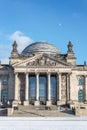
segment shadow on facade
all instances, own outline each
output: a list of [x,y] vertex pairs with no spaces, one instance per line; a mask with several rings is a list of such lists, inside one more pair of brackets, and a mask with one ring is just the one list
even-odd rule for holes
[[0,116],[7,116],[7,108],[2,108],[4,109],[0,109]]

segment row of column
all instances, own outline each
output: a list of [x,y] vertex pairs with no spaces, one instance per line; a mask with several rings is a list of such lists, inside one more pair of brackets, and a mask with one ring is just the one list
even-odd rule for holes
[[[29,78],[29,73],[26,73],[26,77],[25,92],[25,99],[24,103],[25,105],[29,104],[29,98],[28,100],[29,96],[29,92],[28,94],[29,90],[28,92],[29,86],[29,80],[28,76]],[[51,92],[50,90],[51,88],[50,84],[51,80],[50,82],[51,74],[49,71],[47,74],[47,98],[48,104],[50,104],[51,98]],[[60,101],[61,99],[61,73],[58,73],[57,76],[57,82],[58,80],[57,85],[57,100]],[[36,101],[39,101],[39,74],[37,71],[36,76]],[[15,73],[15,97],[14,98],[16,102],[18,99],[18,73]],[[70,78],[69,77],[71,76],[67,75],[67,100],[70,100]]]

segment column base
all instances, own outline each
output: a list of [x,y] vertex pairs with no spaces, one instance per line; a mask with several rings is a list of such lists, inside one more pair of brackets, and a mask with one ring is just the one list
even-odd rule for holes
[[77,108],[79,105],[78,101],[72,100],[71,99],[69,103],[70,109]]
[[1,107],[3,104],[4,103],[0,102],[0,109]]
[[40,105],[40,101],[38,100],[33,102],[35,103],[34,104],[35,106],[39,106]]
[[57,102],[57,106],[65,105],[66,103],[66,101],[64,100],[60,100],[58,101]]
[[29,101],[27,100],[23,102],[24,107],[25,106],[28,106],[29,105]]
[[18,104],[21,105],[22,104],[21,101],[18,101]]
[[83,102],[85,103],[86,104],[87,104],[87,100]]
[[0,106],[1,105],[4,103],[0,102]]
[[12,102],[12,107],[15,108],[13,107],[18,107],[18,102],[19,101],[15,100]]
[[51,106],[51,100],[47,101],[46,102],[46,106]]

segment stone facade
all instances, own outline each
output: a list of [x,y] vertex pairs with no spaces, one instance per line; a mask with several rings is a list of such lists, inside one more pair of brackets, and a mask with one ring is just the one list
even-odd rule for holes
[[29,105],[30,103],[30,95],[29,97],[30,91],[30,84],[29,79],[30,81],[30,76],[33,75],[35,76],[35,94],[34,101],[33,105],[37,106],[41,105],[40,96],[40,84],[39,80],[41,75],[45,75],[46,79],[46,103],[45,105],[49,106],[54,105],[52,104],[51,85],[51,77],[54,76],[56,77],[56,96],[54,104],[56,105],[62,105],[66,104],[71,106],[75,106],[77,104],[85,104],[86,106],[87,100],[87,68],[86,64],[82,65],[77,65],[75,55],[73,51],[73,46],[71,42],[69,42],[68,46],[68,50],[66,54],[61,54],[59,50],[54,46],[51,44],[44,42],[37,42],[30,45],[23,50],[21,54],[18,53],[17,48],[17,44],[15,40],[13,44],[13,49],[11,53],[11,55],[9,59],[9,65],[4,65],[0,64],[0,102],[4,103],[8,103],[9,102],[14,106],[20,104],[25,105]]

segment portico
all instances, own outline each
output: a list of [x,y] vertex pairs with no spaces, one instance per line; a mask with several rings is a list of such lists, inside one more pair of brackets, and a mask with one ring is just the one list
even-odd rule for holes
[[[65,102],[70,100],[69,95],[70,97],[70,89],[69,89],[70,87],[69,82],[70,82],[68,78],[69,78],[69,74],[65,72],[66,73],[61,72],[63,73],[57,72],[52,72],[48,70],[46,73],[46,71],[42,72],[39,72],[39,70],[36,72],[28,72],[24,73],[25,77],[25,86],[23,86],[24,88],[24,98],[23,105],[28,106],[26,105],[32,104],[36,106],[43,105],[49,106],[54,104],[57,105],[61,104],[61,102],[67,103]],[[15,75],[15,100],[13,101],[21,102],[21,101],[20,92],[17,90],[21,90],[21,87],[19,83],[18,84],[20,77],[20,72],[16,72]],[[61,79],[63,74],[65,74],[66,78],[66,86],[64,87],[67,87],[67,91],[65,91],[66,97],[65,99],[62,99],[61,92],[62,91],[61,86],[62,88]],[[35,78],[31,79],[32,75]],[[33,89],[33,92],[32,94],[32,91],[32,90],[30,89]],[[33,95],[33,94],[34,93],[36,94]],[[43,83],[42,81],[43,79]],[[33,87],[32,85],[33,83]],[[20,98],[18,98],[19,96]],[[32,95],[32,98],[31,96]]]

